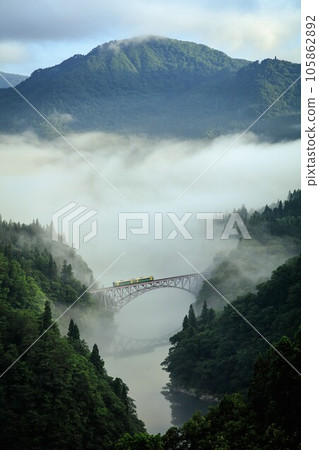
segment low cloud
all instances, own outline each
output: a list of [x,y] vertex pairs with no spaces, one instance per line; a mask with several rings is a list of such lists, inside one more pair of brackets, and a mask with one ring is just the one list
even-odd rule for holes
[[0,43],[0,63],[1,67],[6,64],[11,63],[17,63],[21,64],[27,60],[29,56],[29,51],[25,45],[18,42],[12,41],[4,41]]
[[[60,139],[45,142],[30,134],[0,137],[1,173],[1,191],[8,194],[2,199],[1,214],[6,219],[29,222],[38,217],[42,224],[50,223],[52,214],[72,201],[98,211],[99,228],[97,236],[81,248],[81,252],[97,276],[123,251],[127,252],[118,266],[113,268],[103,281],[106,285],[114,280],[151,273],[156,276],[165,276],[168,272],[176,274],[189,272],[190,268],[178,254],[178,250],[191,258],[193,263],[201,270],[209,265],[215,252],[232,250],[233,241],[205,240],[205,222],[196,219],[195,212],[229,212],[245,203],[248,211],[287,197],[288,191],[300,187],[300,141],[279,144],[260,143],[254,135],[245,136],[209,170],[198,181],[179,201],[179,196],[201,173],[204,169],[216,161],[236,136],[229,136],[209,141],[154,140],[133,136],[129,137],[100,133],[86,133],[67,136],[70,141],[81,153],[87,161]],[[174,226],[168,219],[164,220],[163,241],[155,241],[152,227],[150,237],[129,235],[127,240],[118,241],[118,216],[119,212],[150,212],[152,225],[155,212],[173,212],[179,217],[188,212],[193,214],[187,224],[194,235],[194,240],[186,240],[179,236],[173,240],[166,240]],[[125,200],[86,162],[88,161],[125,196]],[[139,273],[135,273],[137,261]]]

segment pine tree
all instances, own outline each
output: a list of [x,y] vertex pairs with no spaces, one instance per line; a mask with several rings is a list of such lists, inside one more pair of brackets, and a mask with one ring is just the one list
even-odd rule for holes
[[216,318],[216,314],[213,308],[210,308],[208,311],[208,323],[214,322],[212,321]]
[[50,306],[48,301],[45,302],[45,307],[44,311],[42,315],[41,322],[41,328],[43,328],[39,331],[43,331],[47,329],[52,323],[52,315]]
[[91,363],[95,366],[97,372],[102,375],[105,374],[104,363],[99,354],[99,352],[98,348],[96,344],[94,344],[90,358]]
[[56,279],[57,275],[57,269],[55,261],[54,262],[53,258],[51,254],[49,255],[48,270],[48,277],[53,280]]
[[73,319],[71,319],[70,322],[68,330],[68,339],[71,341],[76,341],[80,340],[80,334],[78,326],[74,323]]
[[200,318],[202,323],[202,324],[206,325],[208,322],[208,316],[209,318],[207,303],[205,299],[204,301]]
[[194,306],[190,305],[188,317],[190,327],[197,328],[197,322],[193,307]]
[[187,330],[185,329],[189,328],[189,322],[188,317],[189,316],[185,315],[182,326],[183,330]]
[[71,264],[67,264],[67,261],[65,260],[64,259],[63,264],[61,271],[61,280],[65,283],[69,283],[72,281],[73,277],[73,272]]
[[44,311],[40,319],[40,324],[39,329],[40,333],[42,333],[49,329],[55,331],[53,332],[58,332],[58,329],[56,323],[53,323],[52,319],[52,315],[50,306],[49,301],[46,301]]

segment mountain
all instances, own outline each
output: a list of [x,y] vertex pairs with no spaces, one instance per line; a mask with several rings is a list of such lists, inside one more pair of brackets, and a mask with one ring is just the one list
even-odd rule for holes
[[[99,46],[86,55],[76,55],[56,66],[38,70],[19,85],[19,91],[62,132],[95,130],[111,132],[142,134],[153,136],[193,138],[212,137],[222,134],[243,131],[297,79],[300,73],[300,65],[274,59],[266,59],[260,63],[231,58],[224,53],[199,44],[158,37],[113,41]],[[296,139],[300,133],[300,83],[296,83],[255,126],[253,130],[267,139]],[[4,113],[0,122],[0,131],[15,133],[31,128],[38,133],[48,137],[55,132],[11,89],[0,91],[0,110]]]
[[[0,71],[0,75],[1,74],[14,86],[16,86],[23,81],[28,78],[27,76],[16,74],[7,73],[3,72]],[[6,81],[0,76],[0,89],[4,88],[8,88],[10,87]]]
[[[90,449],[113,450],[117,442],[125,433],[145,432],[144,424],[138,419],[134,403],[128,394],[128,386],[119,378],[113,378],[108,375],[96,343],[91,350],[81,337],[78,326],[73,320],[76,312],[73,306],[76,302],[82,313],[91,316],[94,311],[101,317],[102,312],[87,292],[82,282],[75,277],[70,260],[74,261],[82,275],[91,276],[90,271],[84,262],[76,255],[69,253],[70,258],[61,264],[46,247],[45,230],[36,222],[28,225],[0,220],[0,372],[1,376],[0,391],[0,439],[4,448],[34,450],[49,449],[53,450]],[[52,315],[59,316],[59,307],[63,313],[55,324],[52,320]],[[63,318],[68,318],[69,327],[63,332]]]
[[[183,329],[169,339],[172,345],[166,359],[162,364],[170,376],[170,381],[173,388],[192,390],[199,394],[220,395],[248,389],[249,383],[253,370],[254,362],[260,353],[264,352],[267,346],[264,340],[256,334],[256,330],[271,343],[278,341],[283,336],[293,339],[300,326],[300,280],[301,276],[300,255],[290,259],[276,269],[269,280],[258,285],[255,293],[250,292],[238,297],[231,305],[226,306],[222,313],[218,315],[204,303],[201,314],[196,317],[192,305],[183,322]],[[247,324],[253,324],[255,330]]]
[[[287,200],[279,202],[271,208],[267,205],[260,210],[249,213],[244,205],[237,211],[251,234],[252,240],[239,240],[237,245],[229,254],[217,253],[210,268],[209,282],[231,302],[237,297],[245,294],[249,291],[254,291],[255,285],[265,281],[271,274],[274,269],[290,258],[299,254],[301,250],[301,190],[295,190],[288,194]],[[195,311],[199,312],[202,308],[204,301],[216,311],[224,310],[225,302],[207,283],[203,283],[202,287],[197,296]]]

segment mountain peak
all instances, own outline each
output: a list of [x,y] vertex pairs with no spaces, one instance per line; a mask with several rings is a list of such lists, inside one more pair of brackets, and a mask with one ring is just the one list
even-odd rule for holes
[[[299,75],[300,66],[289,62],[270,60],[260,64],[230,57],[224,53],[201,44],[158,36],[148,35],[108,42],[98,46],[86,55],[76,55],[56,66],[35,72],[20,85],[19,89],[26,98],[64,132],[94,130],[125,133],[139,133],[164,137],[213,137],[222,133],[236,132],[249,126]],[[0,122],[0,130],[13,131],[19,128],[48,132],[47,128],[34,117],[12,90],[0,93],[0,107],[7,107]],[[291,128],[284,135],[298,133],[295,126],[299,123],[300,87],[296,85],[286,94],[284,99],[276,104],[263,120],[269,122],[267,133],[282,135],[282,124],[277,118],[285,116],[285,125]],[[258,131],[259,122],[254,129]]]

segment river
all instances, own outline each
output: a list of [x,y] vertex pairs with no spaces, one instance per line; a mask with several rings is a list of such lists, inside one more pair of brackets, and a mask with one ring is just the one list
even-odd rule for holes
[[[109,375],[122,378],[129,388],[129,394],[135,401],[139,418],[144,421],[148,432],[152,434],[163,433],[172,425],[171,405],[161,392],[169,380],[168,373],[162,369],[161,364],[168,354],[169,345],[158,347],[151,352],[122,357],[107,356],[107,347],[104,347],[104,355],[101,343],[99,347]],[[118,313],[114,319],[117,326],[117,331],[120,335],[135,338],[152,338],[175,332],[181,325],[183,318],[188,311],[190,304],[195,300],[192,295],[184,291],[164,289],[157,292],[153,291],[135,299]],[[194,412],[198,405],[194,400]]]

